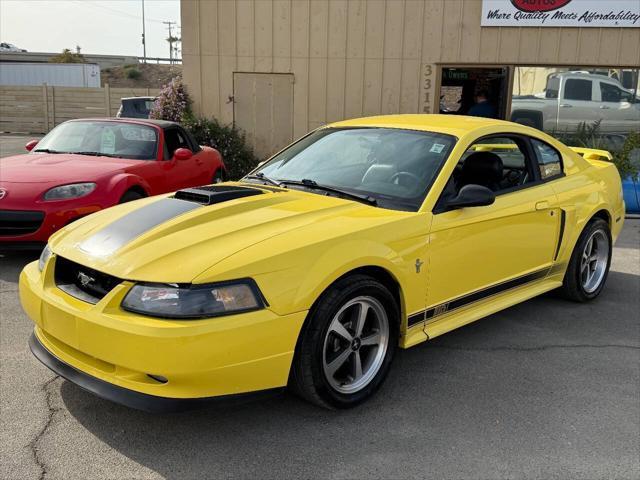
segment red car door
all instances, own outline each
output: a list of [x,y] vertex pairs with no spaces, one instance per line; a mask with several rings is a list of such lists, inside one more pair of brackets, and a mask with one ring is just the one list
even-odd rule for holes
[[188,134],[188,132],[183,132],[190,145],[190,148],[193,153],[193,157],[189,160],[194,163],[193,170],[195,175],[194,180],[196,185],[201,185],[213,183],[213,178],[215,166],[212,162],[212,158],[210,152],[209,154],[198,145],[193,136]]
[[170,127],[164,131],[164,145],[165,165],[167,184],[167,191],[175,190],[209,182],[209,180],[203,180],[210,175],[206,170],[206,166],[198,154],[193,155],[188,159],[179,160],[175,158],[175,151],[180,148],[184,148],[191,151],[192,148],[184,131],[178,127]]

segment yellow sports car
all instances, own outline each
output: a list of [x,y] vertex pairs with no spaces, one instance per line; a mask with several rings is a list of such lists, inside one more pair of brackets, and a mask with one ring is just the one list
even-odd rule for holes
[[541,131],[508,122],[459,116],[397,115],[343,121],[319,128],[277,154],[240,181],[186,189],[117,206],[76,221],[53,236],[38,262],[27,265],[19,278],[21,303],[36,325],[29,345],[37,358],[58,374],[99,396],[136,408],[160,412],[242,394],[263,393],[287,386],[307,400],[328,408],[350,408],[371,396],[382,385],[397,348],[407,348],[542,293],[558,288],[569,300],[585,302],[600,294],[607,278],[613,243],[623,227],[624,209],[620,177],[613,163],[586,159]]

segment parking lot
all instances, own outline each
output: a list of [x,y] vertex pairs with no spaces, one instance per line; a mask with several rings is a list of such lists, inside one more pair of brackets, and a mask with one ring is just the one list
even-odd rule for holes
[[[17,279],[22,266],[38,257],[37,253],[0,254],[0,398],[1,402],[0,479],[201,478],[205,477],[316,478],[639,478],[640,464],[640,220],[628,220],[616,247],[606,291],[593,303],[580,305],[566,302],[548,294],[399,354],[386,384],[373,400],[352,411],[326,412],[287,394],[255,403],[162,416],[141,413],[98,399],[52,373],[33,358],[26,344],[33,326],[21,309],[17,294]],[[0,156],[22,152],[30,136],[4,135],[0,139]]]
[[628,220],[616,247],[608,283],[602,295],[592,303],[580,305],[566,302],[549,295],[526,302],[427,343],[399,353],[386,384],[373,400],[354,410],[334,412],[321,410],[287,394],[256,403],[161,416],[142,413],[103,401],[54,375],[31,356],[26,343],[33,326],[21,309],[17,294],[17,280],[21,268],[38,254],[14,253],[0,257],[1,449],[0,479],[56,479],[253,477],[268,478],[639,478],[640,422],[640,220]]

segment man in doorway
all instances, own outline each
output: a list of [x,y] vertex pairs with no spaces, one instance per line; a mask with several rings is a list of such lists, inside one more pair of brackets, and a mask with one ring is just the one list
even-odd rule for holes
[[489,96],[488,91],[483,89],[478,91],[475,98],[475,103],[469,110],[467,114],[471,116],[474,116],[490,118],[496,118],[496,108],[489,100]]

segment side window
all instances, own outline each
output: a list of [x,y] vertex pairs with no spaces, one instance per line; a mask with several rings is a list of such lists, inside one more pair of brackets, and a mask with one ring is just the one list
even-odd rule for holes
[[474,144],[463,154],[462,159],[454,173],[454,181],[457,193],[464,186],[470,184],[482,185],[497,193],[514,189],[533,181],[530,168],[531,162],[529,158],[526,142],[519,138],[513,138],[505,136],[497,136],[483,139]]
[[198,153],[201,149],[198,143],[190,132],[186,130],[180,130],[183,132],[187,139],[190,145],[190,149],[191,149],[193,153]]
[[618,103],[622,101],[621,94],[623,93],[617,86],[609,84],[604,82],[600,82],[601,98],[603,102],[613,102]]
[[576,79],[568,79],[565,84],[564,93],[564,99],[571,100],[592,101],[592,80]]
[[558,99],[558,94],[560,82],[559,78],[555,76],[550,76],[548,79],[546,88],[545,93],[545,98],[554,99]]
[[536,154],[541,180],[549,179],[557,176],[562,173],[562,166],[561,157],[558,151],[549,145],[537,139],[532,139],[531,141]]
[[169,159],[173,158],[174,152],[179,148],[185,148],[192,149],[186,139],[186,135],[182,133],[176,128],[166,129],[164,133],[165,139],[165,159]]

